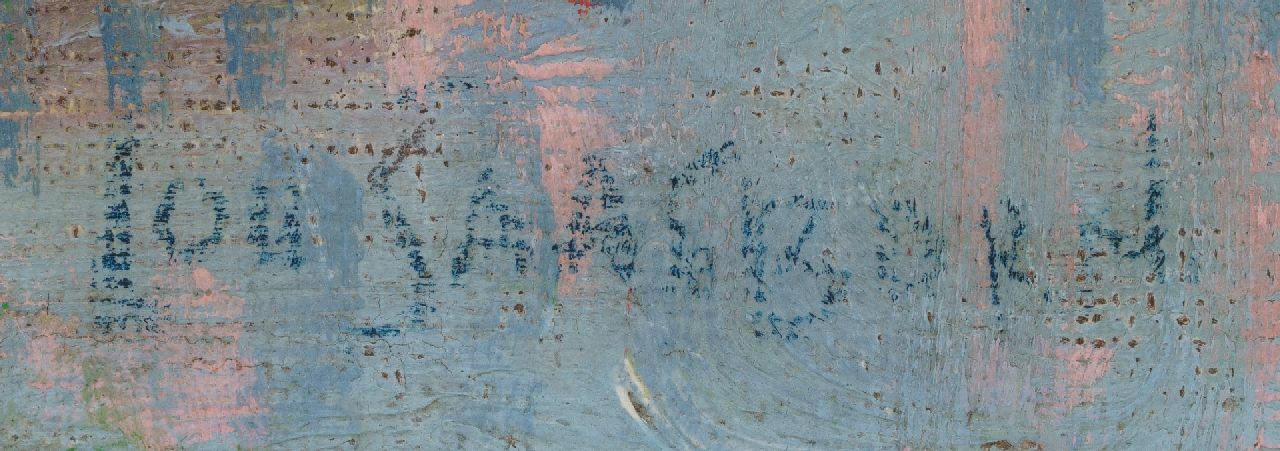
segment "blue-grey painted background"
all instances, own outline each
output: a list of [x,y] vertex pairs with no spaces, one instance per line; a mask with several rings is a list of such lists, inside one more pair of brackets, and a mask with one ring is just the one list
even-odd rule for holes
[[1280,449],[1279,247],[1280,213],[1277,5],[1264,0],[905,0],[901,1],[659,0],[68,1],[0,0],[0,447],[16,449],[1061,449]]

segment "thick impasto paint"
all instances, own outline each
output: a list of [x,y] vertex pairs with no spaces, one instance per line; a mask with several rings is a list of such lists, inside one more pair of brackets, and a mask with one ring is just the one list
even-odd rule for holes
[[990,449],[1280,449],[1280,3],[1269,0],[808,0],[356,0],[330,1],[0,0],[0,449]]

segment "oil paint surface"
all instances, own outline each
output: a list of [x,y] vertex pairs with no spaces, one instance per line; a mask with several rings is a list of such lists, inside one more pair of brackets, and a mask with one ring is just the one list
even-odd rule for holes
[[0,449],[979,449],[1280,449],[1280,3],[1268,0],[809,0],[259,0],[0,0]]

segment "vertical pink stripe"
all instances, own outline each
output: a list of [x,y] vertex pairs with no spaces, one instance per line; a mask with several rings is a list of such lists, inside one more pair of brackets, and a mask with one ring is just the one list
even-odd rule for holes
[[[1000,83],[1005,53],[1003,40],[1008,36],[1010,18],[1006,15],[1010,7],[1008,0],[967,0],[964,5],[962,52],[965,65],[965,81],[964,102],[961,119],[962,128],[959,196],[961,228],[957,242],[961,246],[962,267],[976,268],[971,274],[985,274],[989,269],[985,256],[987,244],[979,227],[983,208],[987,208],[991,219],[995,220],[998,210],[998,190],[1002,177],[1004,101],[996,95],[995,88]],[[969,297],[980,306],[985,305],[989,297],[979,288],[970,293]],[[989,288],[989,281],[981,278],[970,286]]]

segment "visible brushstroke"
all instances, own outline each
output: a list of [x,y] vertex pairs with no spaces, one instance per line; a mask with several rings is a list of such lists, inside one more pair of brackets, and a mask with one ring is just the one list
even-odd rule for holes
[[143,100],[143,88],[149,78],[143,74],[148,65],[157,58],[157,43],[160,37],[158,27],[160,16],[158,12],[148,5],[136,3],[122,4],[114,0],[106,0],[98,15],[106,72],[108,109],[141,110],[148,107]]
[[20,2],[9,0],[0,5],[0,63],[0,101],[0,112],[26,112],[39,110],[38,106],[31,97],[28,86],[25,81],[27,66],[39,56],[28,51],[36,34],[35,18],[26,12],[34,8],[33,0],[27,0]]
[[[365,177],[374,195],[379,196],[384,204],[381,215],[384,230],[394,233],[394,245],[399,249],[411,272],[413,292],[415,299],[406,314],[410,323],[416,326],[425,325],[427,313],[435,311],[435,307],[428,305],[424,296],[437,286],[434,274],[428,265],[427,243],[404,214],[403,207],[391,189],[390,178],[400,170],[402,164],[411,156],[426,156],[427,152],[425,148],[419,147],[425,144],[425,130],[420,123],[407,138],[402,139],[398,148],[385,150],[380,161]],[[417,176],[421,177],[421,166],[417,166]],[[392,327],[396,334],[400,330]],[[448,82],[451,88],[453,82]]]
[[473,0],[389,0],[374,20],[383,31],[383,40],[389,54],[384,61],[387,78],[387,88],[389,92],[398,92],[405,88],[417,91],[423,90],[425,85],[443,74],[448,66],[448,60],[443,57],[450,43],[449,33],[460,24],[459,8],[472,4]]
[[587,153],[602,149],[621,140],[610,128],[610,121],[594,112],[565,105],[548,105],[539,107],[531,121],[539,126],[538,146],[542,154],[543,168],[552,173],[543,176],[543,185],[550,197],[557,224],[562,227],[568,223],[574,204],[573,195],[576,185],[573,175],[586,172],[584,160]]
[[[1169,251],[1165,239],[1168,232],[1165,224],[1169,199],[1165,193],[1169,189],[1166,171],[1162,162],[1166,160],[1167,142],[1158,136],[1158,125],[1154,115],[1149,115],[1143,129],[1142,150],[1139,168],[1132,168],[1143,177],[1134,184],[1145,188],[1141,190],[1141,200],[1131,199],[1117,200],[1101,212],[1112,209],[1122,211],[1129,209],[1129,205],[1141,205],[1136,223],[1128,221],[1111,223],[1098,218],[1106,217],[1104,213],[1090,213],[1096,219],[1089,219],[1078,226],[1081,251],[1078,258],[1078,270],[1094,267],[1107,267],[1119,274],[1130,274],[1137,279],[1162,283],[1167,281],[1166,260]],[[1194,283],[1198,281],[1199,265],[1194,255],[1188,261],[1183,250],[1177,280]],[[1145,265],[1138,268],[1127,262],[1145,260]]]
[[614,64],[597,59],[588,59],[581,61],[574,61],[554,62],[538,64],[527,64],[515,62],[509,62],[510,66],[520,77],[535,80],[543,80],[568,77],[584,77],[599,81],[614,70]]
[[230,443],[257,444],[264,432],[255,417],[266,410],[250,390],[255,382],[253,358],[245,355],[237,345],[244,328],[237,322],[245,301],[226,292],[228,288],[199,266],[190,274],[157,277],[152,284],[165,297],[156,303],[164,306],[165,315],[156,321],[153,330],[138,330],[118,335],[116,339],[94,347],[85,346],[82,339],[74,338],[75,323],[48,316],[41,319],[35,333],[56,333],[69,338],[53,342],[47,334],[32,339],[30,347],[51,353],[49,358],[35,361],[43,382],[38,389],[74,392],[88,422],[120,431],[133,446],[159,448]]
[[1090,100],[1101,100],[1104,96],[1100,73],[1097,67],[1108,48],[1104,26],[1106,15],[1103,0],[1033,0],[1025,3],[1025,14],[1018,15],[1020,39],[1024,39],[1027,45],[1019,47],[1022,69],[1047,79],[1062,79],[1074,90]]
[[[329,272],[325,283],[332,287],[350,287],[357,284],[358,263],[364,256],[357,243],[357,234],[363,223],[363,203],[364,191],[351,173],[338,165],[331,155],[303,150],[286,148],[268,136],[261,142],[266,157],[259,174],[259,185],[282,183],[286,189],[275,192],[274,198],[268,196],[270,189],[252,189],[258,201],[256,210],[251,210],[248,218],[256,223],[250,230],[251,239],[261,249],[272,246],[284,246],[280,251],[258,251],[258,262],[271,261],[277,255],[283,255],[286,266],[296,269],[309,262],[323,263]],[[271,210],[270,205],[281,206],[280,231],[273,242],[266,234],[271,229],[266,224]]]
[[890,283],[890,289],[880,288],[881,294],[886,295],[891,302],[897,302],[905,298],[913,298],[922,293],[928,293],[935,285],[944,267],[942,258],[943,242],[930,219],[915,200],[893,200],[887,207],[875,203],[871,204],[871,211],[877,219],[875,254],[877,279]]
[[273,240],[271,233],[272,206],[274,202],[269,197],[273,190],[265,185],[259,184],[252,187],[254,201],[247,216],[253,223],[246,238],[251,243],[258,247],[258,265],[266,265],[279,258],[290,269],[300,269],[306,259],[301,254],[302,241],[301,224],[301,210],[299,204],[301,192],[297,185],[288,185],[283,188],[288,201],[284,203],[284,211],[279,220],[279,234]]
[[286,83],[285,71],[286,47],[278,27],[281,19],[290,13],[290,8],[276,5],[252,4],[245,6],[236,1],[222,13],[225,38],[229,53],[226,62],[227,73],[233,78],[237,98],[241,107],[248,109],[264,107],[264,85],[273,82],[278,88]]
[[[262,155],[251,186],[267,186],[267,191],[243,187],[244,196],[253,198],[259,207],[250,209],[248,225],[240,231],[258,233],[261,225],[276,226],[274,240],[268,236],[269,258],[289,269],[287,278],[302,289],[289,289],[274,293],[258,293],[258,299],[247,306],[246,317],[278,316],[292,318],[310,318],[304,321],[285,321],[273,327],[271,333],[311,337],[303,342],[256,337],[255,355],[261,360],[292,369],[285,373],[264,365],[256,368],[258,382],[253,389],[258,392],[276,394],[271,399],[272,414],[261,421],[276,440],[304,440],[315,432],[294,427],[297,418],[287,412],[314,412],[312,427],[340,435],[354,434],[360,423],[352,414],[353,405],[333,400],[349,396],[364,370],[357,365],[354,333],[359,330],[357,315],[366,302],[361,289],[360,266],[365,254],[358,242],[364,219],[364,191],[357,179],[330,154],[290,144],[291,135],[268,131],[262,135],[259,146]],[[261,246],[255,245],[251,261],[261,262]],[[266,219],[253,219],[267,205]],[[283,274],[264,266],[259,272]],[[305,395],[325,392],[328,396]]]
[[365,252],[359,247],[357,234],[363,225],[363,190],[354,176],[344,168],[328,153],[301,153],[298,161],[307,187],[303,193],[303,205],[309,219],[307,223],[313,237],[312,245],[303,249],[309,260],[323,262],[330,272],[329,278],[334,286],[351,287],[358,285],[359,264]]
[[66,3],[0,0],[0,193],[7,207],[0,231],[0,449],[330,449],[1267,449],[1280,445],[1280,302],[1275,302],[1280,180],[1276,5],[1254,1],[965,0],[958,2],[702,2],[443,0],[203,3],[107,0],[82,8]]
[[609,7],[617,9],[619,11],[624,11],[630,4],[632,0],[568,0],[569,3],[578,6],[577,12],[581,15],[586,15],[591,7]]
[[992,305],[1000,305],[1001,281],[1006,280],[1014,282],[1027,283],[1034,277],[1034,273],[1028,271],[1020,260],[1026,250],[1022,248],[1027,226],[1022,217],[1021,209],[1008,200],[1002,202],[1003,210],[1001,217],[1006,224],[1007,232],[1002,231],[998,228],[993,229],[992,214],[985,208],[983,209],[981,227],[988,244],[987,265],[989,269],[988,280],[990,287]]
[[[1249,148],[1249,157],[1241,165],[1248,169],[1230,175],[1218,183],[1221,199],[1234,199],[1225,209],[1230,218],[1242,218],[1243,223],[1236,232],[1241,245],[1232,256],[1244,273],[1240,278],[1224,277],[1226,295],[1243,297],[1248,306],[1249,320],[1243,332],[1247,345],[1246,361],[1251,397],[1247,412],[1252,416],[1252,446],[1259,449],[1280,447],[1280,425],[1275,421],[1277,410],[1275,402],[1280,396],[1275,388],[1280,368],[1280,347],[1275,340],[1280,337],[1280,305],[1275,298],[1280,286],[1272,272],[1280,258],[1274,245],[1280,230],[1280,205],[1273,200],[1274,185],[1266,179],[1276,171],[1272,162],[1280,121],[1273,94],[1280,75],[1274,55],[1276,31],[1273,17],[1259,17],[1261,33],[1251,27],[1244,33],[1248,47],[1238,50],[1240,77],[1232,87],[1241,108],[1237,113],[1242,122],[1240,142]],[[1273,11],[1275,6],[1259,6],[1260,12]]]
[[[453,258],[450,272],[453,278],[453,285],[460,285],[459,278],[471,271],[477,260],[497,259],[502,260],[510,259],[512,271],[518,275],[523,275],[528,271],[530,261],[533,256],[533,249],[525,235],[530,232],[526,230],[527,220],[512,211],[511,206],[498,200],[498,194],[492,186],[493,169],[487,168],[482,170],[476,182],[479,186],[469,200],[469,212],[465,219],[466,233]],[[499,251],[495,256],[480,252],[480,250]],[[493,234],[485,233],[492,230]]]
[[562,270],[570,274],[587,271],[584,267],[591,265],[593,253],[598,252],[609,258],[608,267],[625,282],[635,273],[635,258],[637,246],[627,215],[617,211],[623,206],[624,200],[614,178],[600,157],[589,155],[583,159],[588,169],[582,174],[572,199],[579,204],[566,228],[569,234],[569,241],[553,246],[553,250],[562,253]]
[[[749,177],[732,177],[738,181],[728,193],[738,199],[738,207],[731,218],[734,242],[742,244],[732,253],[717,252],[715,233],[695,225],[696,211],[688,206],[701,190],[711,189],[724,173],[739,173],[742,159],[733,148],[736,144],[731,141],[704,151],[670,179],[666,228],[675,234],[669,248],[673,264],[667,272],[674,280],[664,291],[693,297],[710,296],[718,292],[730,293],[755,305],[749,315],[755,337],[774,337],[788,341],[809,337],[808,326],[834,319],[837,304],[843,305],[849,302],[848,288],[855,275],[848,269],[833,265],[831,252],[806,243],[831,232],[818,229],[835,205],[833,201],[804,194],[793,194],[775,197],[759,187],[759,180]],[[722,267],[738,267],[747,279],[738,281],[709,279]],[[882,267],[877,276],[883,278],[895,277]],[[888,295],[895,301],[899,293],[893,292]]]
[[[183,240],[181,248],[170,224],[174,221],[175,211],[180,207],[176,204],[178,196],[186,190],[186,183],[180,179],[169,183],[161,202],[157,207],[152,222],[152,231],[158,241],[164,242],[170,263],[180,256],[183,262],[189,264],[203,262],[216,246],[222,244],[225,224],[231,217],[227,210],[227,200],[221,191],[207,188],[205,180],[201,178],[196,181],[202,192],[200,200],[202,207],[207,207],[211,215],[208,234]],[[192,224],[196,221],[180,221],[186,224]]]
[[981,216],[995,214],[987,208],[997,203],[997,195],[1002,179],[1003,140],[1005,107],[1002,98],[995,93],[1002,79],[1005,50],[1004,41],[1010,37],[1009,6],[1006,0],[966,0],[964,4],[962,52],[964,61],[964,105],[961,119],[960,185],[957,191],[962,209],[959,213],[960,222],[958,231],[965,239],[958,237],[949,241],[962,247],[958,254],[966,266],[974,262],[981,272],[996,272],[990,265],[992,249],[987,248],[987,259],[978,258],[975,254],[979,249],[967,235],[970,228],[992,218]]
[[20,136],[21,128],[19,123],[15,121],[4,119],[0,119],[0,176],[2,176],[4,185],[8,187],[14,187],[19,176],[18,153],[21,146]]
[[97,276],[90,283],[91,288],[102,290],[102,294],[91,295],[89,301],[103,305],[102,310],[94,316],[94,326],[104,332],[109,333],[115,331],[155,332],[157,326],[152,314],[156,313],[156,303],[136,295],[132,222],[129,204],[134,190],[133,173],[137,161],[135,153],[142,143],[134,138],[126,138],[109,143],[112,154],[106,165],[109,176],[104,190],[103,199],[106,204],[103,214],[105,222],[103,232],[95,239],[102,245],[102,254],[90,264]]
[[685,165],[686,172],[678,173],[670,178],[670,191],[667,201],[666,224],[668,231],[676,235],[669,248],[670,256],[674,261],[666,273],[684,283],[677,283],[664,287],[663,291],[697,297],[705,295],[704,291],[711,282],[708,278],[714,273],[715,265],[711,247],[700,243],[695,236],[690,236],[689,226],[677,213],[688,210],[681,203],[678,194],[686,193],[698,186],[709,183],[709,178],[719,175],[724,165],[740,161],[742,157],[731,149],[736,143],[728,141],[717,148],[710,148],[704,151],[699,158]]

